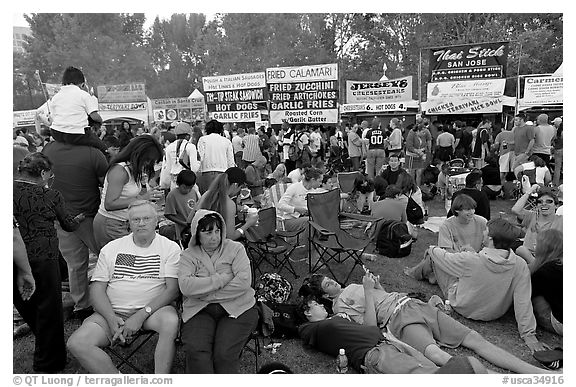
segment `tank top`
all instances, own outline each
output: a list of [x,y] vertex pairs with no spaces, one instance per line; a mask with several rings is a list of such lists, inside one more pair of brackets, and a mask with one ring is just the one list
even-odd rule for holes
[[[108,174],[106,174],[102,191],[101,196],[101,200],[99,210],[98,208],[98,213],[106,217],[117,220],[124,221],[128,220],[128,208],[117,210],[109,211],[105,209],[105,198],[108,187]],[[134,198],[140,193],[141,189],[135,181],[133,176],[125,161],[117,164],[122,166],[128,174],[129,178],[128,182],[123,186],[119,198],[122,199]]]

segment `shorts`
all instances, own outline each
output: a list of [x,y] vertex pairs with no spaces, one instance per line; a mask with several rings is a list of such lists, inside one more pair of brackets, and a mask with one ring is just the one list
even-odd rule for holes
[[[85,319],[83,323],[89,322],[94,323],[100,326],[103,330],[111,345],[114,333],[103,316],[96,312]],[[125,320],[130,317],[133,313],[129,314],[124,314],[116,313],[116,316],[120,317]],[[139,310],[135,310],[134,312],[135,313]]]
[[418,156],[406,155],[405,158],[405,169],[422,169],[426,167],[426,160]]
[[[390,319],[387,325],[391,333],[400,340],[413,347],[417,350],[423,353],[430,344],[434,344],[451,348],[455,348],[461,345],[465,338],[472,330],[437,309],[426,303],[412,299],[402,306]],[[421,332],[417,335],[411,334],[405,329],[412,325],[417,325],[421,327]]]
[[514,154],[513,152],[509,152],[504,154],[499,157],[499,170],[502,174],[503,173],[513,172],[512,168],[511,168],[514,161]]

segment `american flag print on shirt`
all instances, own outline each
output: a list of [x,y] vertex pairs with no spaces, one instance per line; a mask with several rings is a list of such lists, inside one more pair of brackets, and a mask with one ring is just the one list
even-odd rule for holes
[[113,278],[160,278],[160,256],[156,254],[148,256],[141,256],[123,253],[118,253],[116,259]]

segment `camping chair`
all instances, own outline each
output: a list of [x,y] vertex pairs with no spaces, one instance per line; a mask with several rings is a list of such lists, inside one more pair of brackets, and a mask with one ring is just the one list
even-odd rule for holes
[[272,207],[260,210],[258,214],[259,217],[258,224],[248,229],[245,234],[246,238],[245,243],[247,253],[251,260],[252,264],[252,277],[254,283],[256,276],[256,270],[263,274],[260,265],[265,262],[272,266],[279,274],[285,267],[295,278],[299,278],[289,258],[297,246],[289,243],[283,238],[296,237],[302,232],[306,231],[305,228],[301,230],[292,232],[282,231],[276,231],[276,209]]
[[342,193],[350,194],[354,189],[354,183],[357,177],[362,176],[361,172],[357,171],[352,172],[341,172],[337,173],[337,178],[338,184]]
[[[158,333],[151,330],[140,330],[129,340],[124,344],[115,344],[104,348],[104,351],[121,361],[115,366],[119,370],[125,365],[127,366],[136,372],[142,374],[146,373],[130,359],[148,342]],[[151,353],[155,352],[152,349]]]
[[[343,264],[347,259],[352,259],[353,265],[342,284],[345,284],[356,267],[363,265],[361,257],[370,242],[370,238],[357,238],[341,229],[339,220],[340,190],[334,189],[324,193],[308,193],[307,200],[310,227],[309,250],[309,270],[311,274],[325,266],[337,282],[338,280],[333,270],[333,264]],[[348,217],[363,221],[375,221],[373,217],[356,214],[341,214]],[[311,257],[314,249],[319,255],[318,261],[313,266]]]

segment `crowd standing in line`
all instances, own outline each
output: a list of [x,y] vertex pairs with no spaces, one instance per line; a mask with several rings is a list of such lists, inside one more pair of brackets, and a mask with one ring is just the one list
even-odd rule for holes
[[[458,120],[450,126],[420,118],[407,127],[396,117],[386,127],[379,118],[353,125],[343,123],[327,128],[283,123],[279,129],[240,127],[211,120],[205,124],[178,122],[171,126],[159,125],[149,130],[123,122],[117,130],[103,124],[92,95],[85,90],[84,74],[75,67],[64,71],[62,91],[38,110],[38,118],[51,129],[36,138],[22,131],[14,132],[14,232],[19,231],[23,244],[14,245],[14,304],[35,335],[34,371],[60,372],[66,363],[62,310],[60,254],[66,263],[75,317],[84,321],[68,341],[68,349],[88,372],[118,372],[102,347],[127,340],[141,328],[158,331],[159,337],[155,352],[155,372],[170,373],[179,326],[174,301],[182,296],[182,333],[188,373],[236,373],[242,347],[258,322],[249,260],[242,241],[259,219],[246,212],[245,199],[255,206],[276,206],[279,230],[300,231],[308,228],[307,194],[334,188],[339,171],[361,172],[346,203],[353,203],[354,210],[407,224],[413,238],[418,237],[414,226],[427,220],[427,198],[436,191],[450,198],[447,218],[440,227],[437,246],[430,247],[421,263],[406,272],[412,277],[436,283],[457,312],[468,318],[488,321],[500,317],[513,304],[520,334],[532,352],[547,349],[535,336],[536,322],[562,336],[562,216],[556,213],[559,202],[556,191],[562,180],[562,118],[556,118],[551,125],[546,114],[537,116],[537,126],[527,124],[525,114],[516,115],[513,128],[494,133],[494,124],[484,119],[475,129]],[[487,371],[475,358],[454,360],[437,345],[465,346],[497,365],[517,372],[538,373],[544,371],[510,355],[443,313],[443,304],[424,304],[399,293],[385,293],[376,277],[367,273],[362,284],[342,288],[329,278],[315,276],[306,285],[300,307],[303,320],[302,338],[322,351],[335,355],[334,348],[353,345],[345,335],[338,345],[313,340],[312,335],[324,336],[340,330],[365,341],[352,358],[354,368],[376,372],[395,372],[377,365],[387,355],[427,363],[420,372],[441,372],[455,362],[474,373]],[[500,219],[491,219],[490,200],[506,196],[506,183],[513,181],[519,197],[512,210],[521,223],[517,226]],[[450,191],[451,161],[460,158],[467,173],[463,189]],[[379,344],[374,335],[387,326],[400,342],[396,347]],[[329,296],[335,316],[330,318],[318,299]],[[99,256],[94,273],[88,278],[89,253]],[[477,295],[488,289],[499,296],[481,303]],[[172,225],[172,234],[156,233],[159,223]],[[373,297],[381,301],[375,311],[368,307]],[[298,242],[307,245],[306,231]]]

